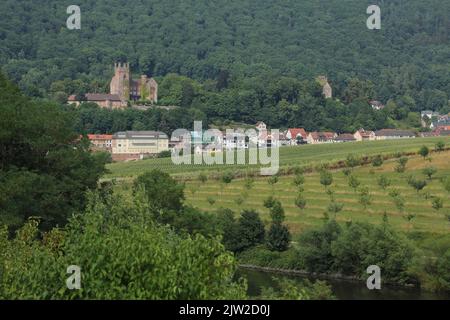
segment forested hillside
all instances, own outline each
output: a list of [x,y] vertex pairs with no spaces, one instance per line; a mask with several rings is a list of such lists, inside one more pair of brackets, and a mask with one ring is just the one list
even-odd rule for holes
[[[327,75],[337,97],[347,105],[359,97],[379,100],[385,103],[391,98],[403,109],[392,115],[393,119],[406,119],[409,111],[428,109],[448,111],[448,101],[450,94],[450,2],[438,0],[383,1],[339,0],[274,0],[186,1],[122,0],[76,1],[81,9],[81,30],[66,29],[67,8],[73,2],[48,0],[32,1],[3,0],[0,4],[0,62],[4,73],[15,82],[29,95],[60,97],[78,91],[106,91],[111,76],[113,63],[118,60],[129,61],[134,74],[144,73],[159,78],[173,72],[200,82],[204,89],[224,91],[217,100],[208,100],[215,112],[199,107],[209,118],[225,118],[238,121],[253,121],[256,116],[270,115],[283,98],[290,105],[312,104],[307,101],[299,101],[298,92],[290,93],[291,82],[276,84],[286,77],[290,80],[312,80],[318,75]],[[382,30],[369,30],[366,26],[368,4],[377,4],[381,6]],[[326,117],[334,118],[333,114],[320,110],[321,116],[309,116],[308,121],[316,125],[319,118],[322,123],[316,127],[333,129],[338,125],[325,121]],[[239,115],[228,112],[224,115],[217,111],[221,104],[236,105],[239,110]],[[283,117],[272,120],[272,125],[296,125]],[[184,103],[191,108],[193,101],[200,105],[206,99],[188,99]],[[271,94],[270,87],[280,90],[267,98],[260,95]],[[227,98],[227,93],[234,88],[236,98]],[[244,103],[251,110],[242,110]],[[185,89],[196,93],[195,87]]]

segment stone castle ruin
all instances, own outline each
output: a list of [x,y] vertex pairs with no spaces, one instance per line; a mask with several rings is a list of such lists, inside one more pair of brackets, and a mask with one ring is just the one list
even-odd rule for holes
[[327,99],[332,98],[332,88],[330,85],[326,76],[319,76],[317,79],[318,83],[319,82],[323,89],[323,96]]

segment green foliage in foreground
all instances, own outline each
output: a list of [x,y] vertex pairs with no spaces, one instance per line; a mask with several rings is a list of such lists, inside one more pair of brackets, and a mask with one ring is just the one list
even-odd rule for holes
[[[106,204],[93,194],[86,211],[70,220],[65,229],[55,229],[39,238],[37,221],[31,220],[19,231],[14,239],[8,240],[6,228],[2,228],[0,234],[0,299],[242,299],[246,297],[245,284],[232,281],[236,265],[233,256],[227,252],[218,239],[207,239],[201,235],[181,237],[168,228],[155,224],[151,218],[150,209],[145,201],[126,202],[122,199],[110,200]],[[71,291],[66,288],[66,268],[71,265],[80,265],[82,274],[81,289]]]
[[98,179],[106,172],[105,165],[109,158],[105,153],[91,154],[89,150],[89,142],[85,139],[79,139],[73,129],[73,122],[68,113],[61,110],[59,106],[41,101],[35,102],[23,96],[17,87],[8,81],[0,73],[0,223],[6,224],[13,230],[18,228],[30,217],[41,217],[40,229],[48,230],[57,225],[61,226],[65,224],[72,213],[82,210],[86,204],[85,190],[97,188]]

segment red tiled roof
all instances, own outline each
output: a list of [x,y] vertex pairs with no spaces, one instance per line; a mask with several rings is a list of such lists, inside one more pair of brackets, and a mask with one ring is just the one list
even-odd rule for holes
[[324,137],[326,140],[330,140],[334,139],[335,135],[335,133],[333,132],[311,132],[311,135],[314,140],[317,140],[321,138],[323,139]]
[[113,136],[114,135],[98,134],[88,134],[87,136],[89,140],[112,140]]
[[307,138],[307,134],[305,130],[306,129],[300,128],[292,128],[287,131],[290,132],[291,136],[292,139],[296,139],[299,134],[305,139]]

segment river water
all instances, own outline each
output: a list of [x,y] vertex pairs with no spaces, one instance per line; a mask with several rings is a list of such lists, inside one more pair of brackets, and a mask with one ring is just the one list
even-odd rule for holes
[[[450,293],[436,293],[424,291],[417,288],[390,286],[383,285],[381,290],[368,290],[365,283],[356,281],[329,279],[324,279],[331,287],[333,292],[337,299],[342,300],[450,300]],[[289,275],[245,269],[238,269],[237,276],[246,278],[248,282],[248,292],[249,296],[255,298],[261,293],[261,287],[271,287],[276,288],[276,283],[272,277],[291,279],[300,282],[306,278],[305,276],[293,275]],[[311,281],[316,279],[309,278]]]

